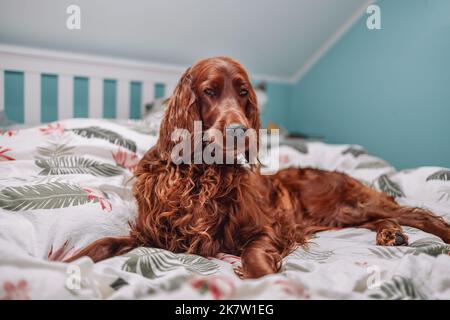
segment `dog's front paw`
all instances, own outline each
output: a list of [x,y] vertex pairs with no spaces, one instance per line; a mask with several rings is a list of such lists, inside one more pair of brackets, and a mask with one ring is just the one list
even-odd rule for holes
[[404,234],[402,230],[397,228],[390,228],[388,229],[383,229],[378,232],[377,235],[376,239],[377,245],[388,246],[404,246],[408,245],[408,237]]
[[241,266],[238,266],[234,268],[234,271],[237,276],[241,279],[245,279],[243,270]]

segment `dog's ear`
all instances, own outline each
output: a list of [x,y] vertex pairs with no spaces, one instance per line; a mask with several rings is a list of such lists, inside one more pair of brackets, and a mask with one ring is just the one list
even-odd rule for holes
[[247,117],[249,120],[252,128],[256,130],[259,130],[261,125],[260,122],[260,111],[258,105],[256,94],[252,86],[250,85],[248,100],[246,108],[246,113]]
[[74,253],[74,254],[64,261],[69,263],[78,259],[84,256],[88,256],[95,262],[103,260],[116,256],[124,254],[139,246],[138,245],[138,242],[133,238],[129,236],[124,236],[122,237],[110,237],[102,238],[97,240],[80,250]]
[[259,130],[261,126],[260,119],[260,111],[258,105],[256,94],[252,86],[250,86],[249,94],[246,109],[246,114],[247,118],[249,121],[252,129],[256,130],[256,132],[259,137]]
[[172,139],[172,134],[178,129],[183,129],[192,134],[194,133],[194,121],[200,121],[201,118],[196,96],[191,84],[193,82],[190,68],[188,68],[179,81],[171,97],[168,99],[166,111],[160,127],[160,132],[158,142],[158,147],[160,158],[167,159],[169,158],[173,148],[179,141]]

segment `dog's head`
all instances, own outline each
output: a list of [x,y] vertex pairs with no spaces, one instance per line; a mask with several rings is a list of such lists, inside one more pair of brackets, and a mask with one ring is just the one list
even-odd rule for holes
[[184,73],[168,102],[165,116],[161,125],[158,146],[159,154],[164,158],[170,157],[172,151],[175,145],[180,142],[179,136],[173,134],[177,130],[183,129],[192,135],[201,133],[202,145],[210,144],[225,154],[230,151],[236,154],[243,151],[237,149],[240,142],[234,143],[234,147],[230,150],[231,140],[244,138],[245,144],[244,150],[248,151],[250,138],[256,141],[256,150],[258,146],[258,131],[260,127],[259,111],[255,94],[246,71],[237,61],[227,57],[216,57],[198,61]]

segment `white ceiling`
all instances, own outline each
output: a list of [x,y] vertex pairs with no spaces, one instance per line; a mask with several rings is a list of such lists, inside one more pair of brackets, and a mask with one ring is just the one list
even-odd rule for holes
[[[120,0],[41,0],[37,1],[21,0],[0,0],[0,42],[10,44],[81,53],[96,54],[184,66],[190,65],[199,58],[218,55],[229,55],[239,60],[254,74],[285,78],[290,78],[310,61],[349,21],[367,0]],[[71,4],[78,4],[81,9],[81,30],[67,30],[66,25],[66,8]]]

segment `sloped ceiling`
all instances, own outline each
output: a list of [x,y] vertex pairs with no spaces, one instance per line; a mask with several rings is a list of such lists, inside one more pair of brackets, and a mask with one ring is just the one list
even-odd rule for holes
[[[106,55],[183,66],[188,66],[199,58],[218,55],[229,55],[241,61],[252,73],[285,79],[293,77],[337,33],[368,0],[142,0],[41,0],[37,1],[21,0],[0,0],[0,42],[2,43],[81,53]],[[66,8],[73,3],[81,7],[81,30],[67,30],[66,25]]]

